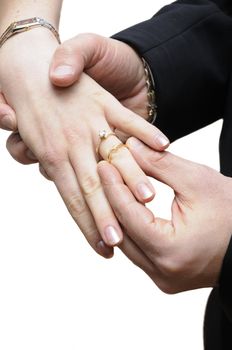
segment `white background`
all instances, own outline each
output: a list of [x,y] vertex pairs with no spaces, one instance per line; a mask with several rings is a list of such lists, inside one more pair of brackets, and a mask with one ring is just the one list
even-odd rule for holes
[[[5,141],[7,134],[1,132],[0,145],[1,149],[0,166],[0,291],[0,350],[71,350],[146,349],[169,350],[167,349],[190,350],[202,349],[202,329],[205,306],[209,290],[201,290],[170,296],[161,293],[148,277],[131,263],[118,250],[112,260],[105,260],[95,254],[90,248],[67,212],[53,184],[43,179],[35,166],[22,166],[12,160],[5,149]],[[133,24],[148,18],[168,1],[110,1],[104,0],[79,2],[74,0],[65,0],[64,4],[61,27],[62,38],[65,39],[80,32],[91,31],[107,36]],[[218,169],[218,141],[221,125],[221,121],[175,143],[170,147],[175,153]],[[162,187],[158,187],[159,191],[154,209],[158,215],[167,215],[172,194]]]

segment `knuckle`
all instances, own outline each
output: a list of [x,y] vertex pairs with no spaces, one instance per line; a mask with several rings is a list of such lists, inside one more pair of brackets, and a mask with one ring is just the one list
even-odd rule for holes
[[80,185],[84,195],[86,196],[90,196],[96,193],[101,187],[101,185],[100,181],[98,177],[93,175],[86,175],[82,181],[81,180]]
[[76,222],[78,222],[79,218],[86,212],[87,208],[86,204],[81,195],[76,193],[69,197],[66,203],[67,208],[70,213],[75,221]]
[[161,282],[157,283],[158,288],[164,293],[169,295],[173,295],[181,291],[179,290],[178,289],[173,283],[165,281],[162,280]]
[[70,145],[74,145],[75,146],[80,145],[87,142],[90,138],[89,137],[89,133],[86,127],[84,127],[80,125],[77,130],[77,128],[64,127],[63,130],[64,135]]
[[96,34],[92,33],[80,33],[82,34],[78,34],[75,38],[76,40],[80,40],[88,43],[90,47],[96,47],[96,45],[98,42],[100,38],[100,36]]
[[157,260],[157,264],[158,262],[159,269],[164,277],[168,280],[178,279],[181,275],[182,276],[185,271],[184,270],[184,266],[186,266],[185,262],[181,259],[177,257],[171,257],[163,256],[162,258],[158,259]]
[[150,152],[149,162],[152,168],[153,167],[157,168],[160,170],[167,170],[170,166],[170,162],[168,161],[168,157],[169,153],[165,151],[166,152]]
[[96,227],[97,226],[91,225],[90,226],[82,228],[82,231],[89,244],[95,249],[97,248],[97,244],[101,238],[100,236],[99,238],[99,233]]
[[133,202],[130,202],[126,204],[125,213],[125,217],[128,218],[133,218],[137,216],[138,215],[136,202],[132,201]]
[[131,113],[130,112],[127,116],[127,117],[123,122],[124,131],[125,129],[126,131],[129,130],[134,127],[135,120],[135,116]]
[[116,205],[114,208],[118,221],[126,226],[131,219],[135,218],[138,214],[135,208],[134,202],[129,202],[131,203],[126,202],[125,205]]
[[101,113],[100,108],[104,109],[102,104],[106,101],[107,96],[107,92],[104,90],[100,88],[101,89],[96,90],[91,93],[91,97],[94,101],[99,107],[99,109],[98,113]]
[[39,166],[39,170],[42,176],[48,180],[51,181],[53,180],[50,178],[45,170],[41,165],[40,163]]
[[63,153],[53,149],[44,149],[38,156],[39,162],[41,163],[46,170],[47,171],[54,169],[60,168],[65,161],[65,157]]

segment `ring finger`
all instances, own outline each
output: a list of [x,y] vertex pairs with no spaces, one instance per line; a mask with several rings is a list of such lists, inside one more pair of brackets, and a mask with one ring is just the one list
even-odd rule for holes
[[[122,242],[123,236],[122,230],[106,197],[103,189],[100,180],[97,170],[97,161],[91,144],[83,144],[83,143],[73,148],[69,155],[72,166],[75,172],[84,198],[92,214],[100,234],[106,244],[110,246],[115,246]],[[83,158],[83,154],[88,154],[88,157]]]
[[148,178],[139,166],[133,157],[126,145],[121,142],[112,131],[113,130],[108,129],[107,131],[101,130],[99,134],[100,140],[98,148],[99,153],[103,159],[108,161],[116,167],[120,173],[124,181],[130,189],[134,195],[140,202],[145,203],[150,201],[154,198],[155,192],[154,188]]

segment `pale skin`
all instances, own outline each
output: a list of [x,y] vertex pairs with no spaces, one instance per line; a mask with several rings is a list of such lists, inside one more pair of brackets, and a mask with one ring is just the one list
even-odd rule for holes
[[[144,68],[141,60],[133,49],[128,45],[119,41],[111,39],[94,34],[84,33],[66,41],[56,49],[50,67],[50,78],[52,83],[57,86],[64,87],[69,86],[78,81],[83,70],[96,81],[119,100],[123,105],[147,120],[147,90],[144,86]],[[10,136],[7,145],[8,149],[13,157],[18,161],[24,164],[29,164],[36,159],[31,155],[31,151],[28,155],[28,149],[19,136],[19,134]],[[3,96],[1,96],[0,105],[0,124],[1,128],[9,130],[17,130],[17,122],[13,110],[6,104]],[[122,139],[126,139],[122,132],[116,131],[120,135]]]
[[[122,106],[118,101],[84,73],[79,77],[79,82],[66,89],[59,89],[52,86],[49,80],[49,64],[55,51],[58,47],[58,43],[50,31],[44,28],[38,28],[10,38],[0,50],[0,78],[1,90],[7,101],[13,108],[17,115],[18,130],[26,148],[28,155],[29,150],[39,162],[45,174],[53,180],[69,211],[93,248],[100,254],[106,257],[111,257],[113,253],[112,246],[119,244],[123,238],[123,233],[104,193],[97,171],[97,163],[100,158],[106,159],[111,148],[121,142],[118,137],[113,136],[102,142],[97,155],[96,150],[99,140],[98,134],[100,130],[110,131],[116,129],[126,134],[133,135],[148,143],[151,148],[162,149],[168,146],[168,141],[160,131],[148,123],[141,117]],[[0,28],[1,34],[12,21],[38,16],[45,18],[58,28],[59,17],[62,1],[50,1],[47,7],[47,1],[2,1],[0,3]],[[137,164],[128,149],[124,147],[113,158],[112,163],[118,168],[124,179],[138,200],[144,203],[153,199],[155,190],[144,173]],[[143,75],[143,85],[140,89],[145,89],[145,79]]]
[[144,271],[157,285],[163,291],[171,294],[193,289],[217,286],[223,261],[232,233],[232,179],[222,175],[209,167],[186,160],[167,152],[155,152],[138,140],[131,138],[126,142],[135,158],[147,175],[155,178],[171,187],[174,192],[174,199],[172,205],[172,215],[171,220],[156,218],[150,210],[136,200],[132,193],[124,183],[118,171],[111,165],[106,162],[99,162],[98,169],[106,195],[126,234],[120,247],[126,256]]
[[[175,196],[172,207],[172,217],[170,221],[155,217],[153,213],[137,200],[123,180],[116,168],[106,162],[99,162],[98,169],[106,196],[124,230],[124,240],[119,246],[132,262],[144,270],[147,275],[166,293],[174,293],[186,290],[205,287],[213,287],[217,285],[224,256],[231,236],[232,228],[231,212],[232,208],[232,179],[224,176],[210,168],[175,156],[167,152],[155,152],[135,138],[130,138],[126,143],[137,162],[146,174],[163,182],[172,188]],[[66,86],[78,79],[84,66],[87,72],[97,79],[113,93],[115,79],[124,75],[123,67],[128,60],[121,65],[116,63],[123,60],[122,50],[126,48],[114,40],[88,34],[83,36],[81,35],[69,41],[56,51],[50,71],[53,82],[62,86]],[[121,102],[130,104],[131,108],[135,111],[143,105],[139,100],[140,94],[131,97],[126,84],[122,85]],[[8,145],[11,153],[20,161],[25,157],[25,149],[22,141],[14,142],[12,136]],[[61,64],[73,66],[73,74],[64,75],[59,77],[54,75],[54,69]],[[3,99],[0,109],[0,117],[4,115],[1,111],[8,111],[15,129],[17,126],[15,116],[10,107],[5,104]],[[102,76],[102,64],[107,67],[110,62],[114,63],[115,78],[108,74]],[[137,74],[131,74],[127,82],[136,85]],[[131,52],[131,60],[134,54],[130,48],[127,53]],[[111,61],[113,56],[116,61]],[[65,54],[69,49],[69,55]],[[101,55],[97,55],[98,51]]]

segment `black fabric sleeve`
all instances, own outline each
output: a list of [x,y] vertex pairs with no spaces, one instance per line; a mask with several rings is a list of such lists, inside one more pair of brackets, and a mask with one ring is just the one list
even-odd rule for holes
[[150,66],[155,79],[158,110],[158,116],[155,123],[172,141],[211,123],[223,117],[224,107],[232,57],[232,19],[229,14],[231,13],[231,1],[181,0],[163,8],[152,18],[127,29],[113,36],[114,39],[120,40],[130,45],[137,51],[139,55],[144,57]]
[[227,317],[230,321],[232,324],[232,237],[225,255],[223,263],[219,281],[219,294],[223,309],[223,310]]
[[[155,123],[172,141],[211,123],[223,117],[228,93],[229,78],[231,74],[232,58],[232,0],[179,0],[163,8],[152,18],[120,32],[112,37],[130,45],[137,51],[139,55],[144,57],[150,66],[155,79],[158,110],[158,116]],[[232,238],[224,259],[219,281],[219,289],[220,301],[228,320],[232,323]]]

